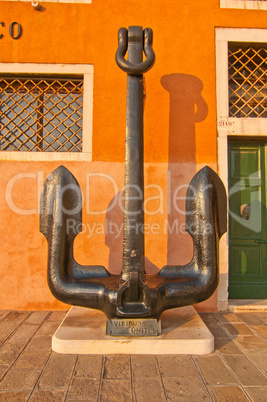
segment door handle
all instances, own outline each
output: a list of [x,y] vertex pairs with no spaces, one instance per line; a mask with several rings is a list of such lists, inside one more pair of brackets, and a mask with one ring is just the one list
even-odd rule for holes
[[248,204],[244,204],[240,206],[240,215],[243,221],[244,220],[249,220],[251,212],[251,208]]

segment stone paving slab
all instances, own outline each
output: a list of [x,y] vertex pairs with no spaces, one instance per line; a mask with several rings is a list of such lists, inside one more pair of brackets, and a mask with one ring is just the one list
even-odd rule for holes
[[225,384],[236,384],[237,380],[230,370],[225,364],[220,356],[210,356],[206,357],[198,357],[197,362],[203,375],[206,382],[209,385],[216,384],[214,385]]
[[241,402],[248,401],[248,398],[244,392],[240,387],[236,386],[214,386],[209,388],[212,394],[216,401],[229,401]]
[[187,355],[73,355],[62,355],[51,351],[51,338],[67,312],[38,312],[0,311],[0,401],[110,401],[154,402],[161,401],[265,401],[267,393],[267,349],[266,330],[267,312],[229,313],[209,313],[200,315],[215,337],[215,351],[207,356]]
[[266,402],[267,388],[267,387],[250,387],[245,389],[247,393],[253,401],[262,402]]

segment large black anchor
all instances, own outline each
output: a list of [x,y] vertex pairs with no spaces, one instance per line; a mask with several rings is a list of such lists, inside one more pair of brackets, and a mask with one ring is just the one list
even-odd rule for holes
[[[212,295],[218,284],[218,271],[219,239],[226,230],[226,193],[222,182],[216,173],[206,166],[194,176],[188,188],[186,203],[186,227],[194,242],[194,251],[192,261],[184,266],[164,266],[157,275],[146,275],[144,260],[144,215],[143,132],[143,73],[149,70],[154,63],[155,57],[152,48],[152,30],[148,28],[144,30],[138,26],[131,26],[128,31],[124,28],[119,29],[119,44],[116,56],[116,61],[120,68],[127,73],[127,103],[124,204],[123,265],[121,275],[112,275],[102,266],[82,266],[75,261],[73,254],[73,244],[77,233],[76,228],[81,227],[82,219],[81,207],[82,203],[80,187],[75,178],[65,167],[61,166],[51,173],[44,185],[41,198],[40,230],[47,239],[49,247],[48,264],[48,284],[54,296],[61,301],[70,304],[101,310],[110,319],[158,318],[164,310],[197,303],[205,300]],[[68,219],[72,219],[72,226],[68,225]],[[128,50],[128,60],[123,59]],[[143,51],[146,57],[143,62]]]

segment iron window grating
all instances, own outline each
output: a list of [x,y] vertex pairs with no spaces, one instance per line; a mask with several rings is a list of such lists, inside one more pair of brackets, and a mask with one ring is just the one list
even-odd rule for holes
[[228,77],[229,99],[229,117],[233,117],[244,118],[248,117],[253,118],[267,118],[267,112],[266,108],[267,104],[267,43],[246,43],[228,42]]
[[0,75],[0,118],[1,130],[0,147],[1,151],[25,151],[48,152],[82,152],[82,127],[83,105],[83,76],[41,76],[37,75],[33,76],[25,75]]

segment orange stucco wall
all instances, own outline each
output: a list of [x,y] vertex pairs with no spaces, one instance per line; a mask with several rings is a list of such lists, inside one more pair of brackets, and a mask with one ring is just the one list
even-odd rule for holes
[[[152,27],[154,34],[154,50],[156,54],[156,64],[145,76],[146,87],[144,141],[146,183],[160,186],[164,195],[162,203],[154,187],[147,187],[146,196],[150,198],[147,211],[159,212],[146,215],[146,222],[160,224],[159,233],[148,233],[146,240],[147,268],[153,272],[167,263],[184,264],[190,260],[192,253],[192,244],[187,234],[170,235],[163,230],[166,219],[179,219],[183,222],[183,216],[167,216],[167,198],[172,195],[168,193],[167,172],[171,174],[173,186],[188,184],[193,174],[204,164],[208,164],[216,170],[216,100],[215,77],[215,27],[242,27],[267,28],[266,11],[233,10],[219,9],[219,0],[191,1],[131,0],[93,0],[91,5],[43,3],[43,11],[35,11],[29,2],[1,2],[1,19],[5,24],[0,30],[4,35],[0,41],[0,62],[13,63],[76,63],[94,64],[93,129],[93,161],[64,163],[76,176],[85,195],[84,223],[95,227],[95,232],[88,238],[88,232],[78,236],[75,245],[75,256],[81,264],[102,264],[117,272],[120,268],[121,244],[120,238],[107,238],[101,231],[105,222],[105,212],[97,215],[91,211],[105,210],[116,194],[111,182],[100,177],[91,177],[90,195],[86,194],[86,174],[94,172],[110,174],[118,184],[117,192],[123,187],[126,90],[126,76],[115,64],[114,57],[117,47],[117,31],[121,26],[138,25]],[[1,262],[0,267],[0,309],[62,309],[67,307],[53,298],[46,284],[47,243],[45,239],[39,232],[38,200],[42,182],[61,162],[22,162],[0,161],[1,244],[0,249]],[[19,22],[23,29],[22,37],[16,41],[8,35],[8,27],[13,20]],[[211,300],[204,302],[200,308],[213,311],[216,307],[216,294]],[[114,210],[111,218],[119,222],[121,218],[120,212]],[[90,197],[90,209],[86,209],[86,197]]]

